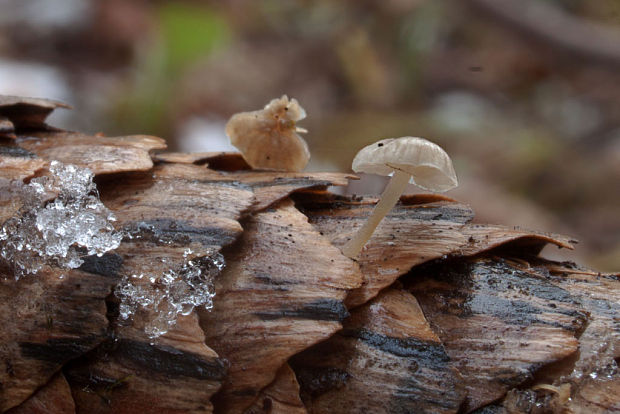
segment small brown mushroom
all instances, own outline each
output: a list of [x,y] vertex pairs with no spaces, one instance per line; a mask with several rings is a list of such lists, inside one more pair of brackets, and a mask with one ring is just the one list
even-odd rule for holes
[[308,132],[295,124],[306,117],[305,111],[296,100],[284,95],[280,98],[271,100],[262,110],[240,113],[233,115],[226,125],[226,132],[232,144],[239,149],[247,163],[254,169],[268,169],[299,172],[304,169],[311,157],[306,142],[297,133]]

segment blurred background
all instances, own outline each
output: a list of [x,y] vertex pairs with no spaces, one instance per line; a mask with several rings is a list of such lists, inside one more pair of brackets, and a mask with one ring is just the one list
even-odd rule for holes
[[[407,135],[422,136],[441,144],[453,158],[461,186],[448,194],[474,207],[479,221],[566,233],[580,240],[577,251],[569,254],[553,249],[544,252],[550,258],[570,258],[601,270],[620,271],[620,0],[263,0],[176,1],[150,0],[0,0],[0,93],[59,99],[70,104],[76,109],[55,113],[49,123],[63,128],[110,135],[143,133],[164,137],[174,151],[215,151],[231,149],[224,134],[224,123],[234,112],[256,110],[283,93],[298,99],[309,115],[300,125],[310,130],[306,137],[313,157],[309,170],[349,171],[352,157],[362,147],[379,139]],[[365,177],[345,191],[358,194],[379,193],[385,181],[376,177]]]

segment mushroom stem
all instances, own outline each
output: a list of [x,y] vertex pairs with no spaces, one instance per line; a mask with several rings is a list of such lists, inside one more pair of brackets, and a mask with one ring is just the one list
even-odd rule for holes
[[353,258],[357,257],[368,240],[369,240],[377,226],[398,201],[400,196],[404,191],[412,175],[399,170],[395,170],[394,174],[383,192],[380,199],[366,223],[358,231],[341,249],[342,253],[349,258]]

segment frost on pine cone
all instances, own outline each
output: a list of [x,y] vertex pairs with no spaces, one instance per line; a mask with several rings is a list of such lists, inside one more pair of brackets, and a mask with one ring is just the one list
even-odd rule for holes
[[[451,413],[608,412],[620,409],[620,378],[617,365],[620,354],[620,282],[617,275],[601,274],[570,263],[551,262],[537,255],[546,243],[569,249],[574,242],[564,236],[472,223],[473,213],[464,203],[434,195],[406,196],[383,221],[356,262],[342,255],[339,248],[353,235],[371,211],[376,199],[336,196],[327,187],[347,185],[348,174],[252,171],[236,153],[190,154],[164,153],[165,141],[151,136],[103,137],[58,130],[45,124],[45,116],[63,104],[39,99],[0,97],[0,215],[3,223],[40,213],[27,210],[30,202],[14,190],[53,174],[55,162],[94,174],[93,207],[108,209],[119,245],[111,244],[105,250],[71,241],[71,251],[80,256],[73,267],[39,249],[37,271],[15,280],[15,246],[1,241],[0,305],[2,322],[0,348],[0,412],[27,413],[43,408],[56,413]],[[50,206],[60,195],[51,190],[39,195],[39,202]],[[80,209],[80,223],[101,237]]]

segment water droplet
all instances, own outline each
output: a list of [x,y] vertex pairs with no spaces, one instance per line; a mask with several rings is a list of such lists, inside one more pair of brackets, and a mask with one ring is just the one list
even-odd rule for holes
[[4,223],[0,232],[0,257],[12,267],[16,279],[27,274],[34,274],[45,265],[49,265],[64,268],[77,268],[82,264],[84,255],[101,255],[119,246],[123,235],[115,231],[109,220],[113,215],[100,201],[96,187],[93,181],[94,176],[90,170],[64,164],[53,160],[50,166],[50,175],[35,178],[28,184],[18,181],[11,182],[8,188],[2,188],[2,191],[8,191],[21,206],[16,215]]
[[204,256],[188,259],[188,255],[184,255],[184,261],[179,265],[170,268],[160,274],[152,274],[144,278],[140,275],[125,276],[115,290],[115,295],[121,300],[120,311],[121,319],[128,319],[137,312],[144,312],[150,320],[144,325],[144,330],[151,339],[164,334],[176,324],[179,315],[188,315],[192,313],[195,307],[200,306],[210,310],[213,306],[213,298],[215,294],[213,281],[225,265],[223,256],[215,251]]

